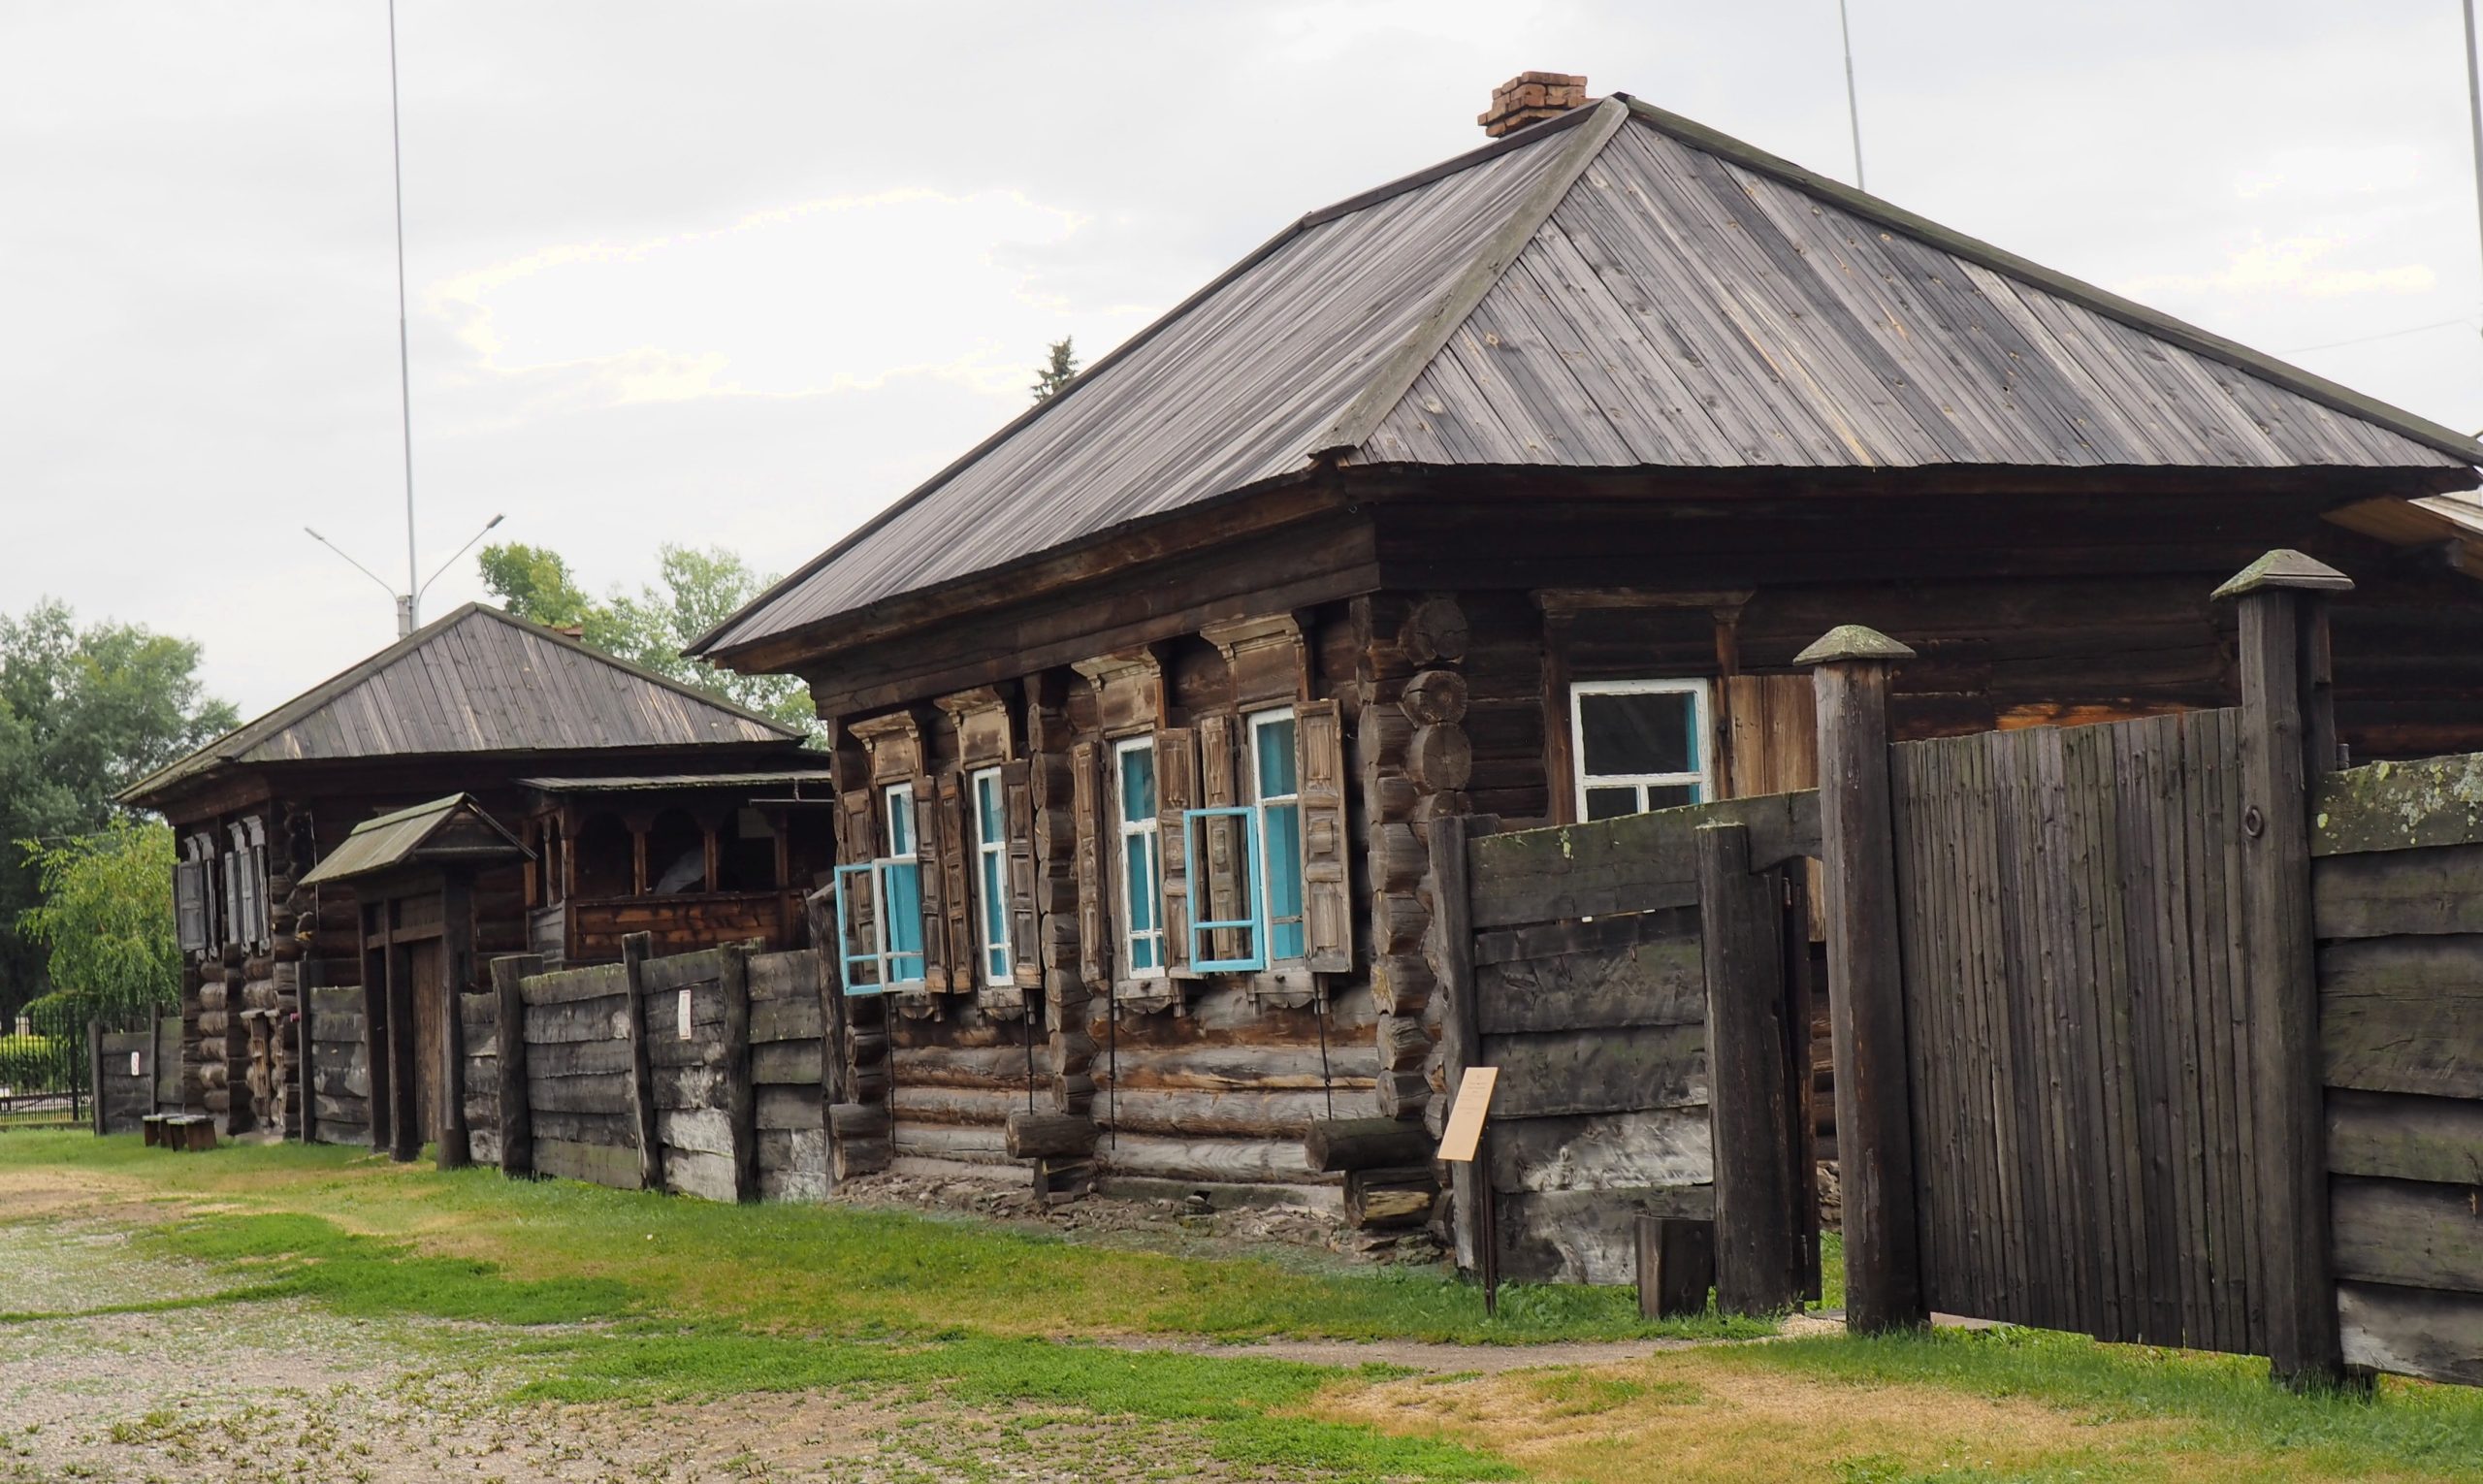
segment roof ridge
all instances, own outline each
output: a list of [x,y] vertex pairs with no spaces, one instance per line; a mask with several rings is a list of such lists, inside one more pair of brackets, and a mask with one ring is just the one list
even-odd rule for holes
[[2351,417],[2372,423],[2469,464],[2483,464],[2483,443],[2425,417],[2367,396],[2279,359],[1924,217],[1878,197],[1625,92],[1614,92],[1630,115],[1681,143],[1755,172],[2004,275],[2026,282],[2133,329],[2261,379]]
[[1362,390],[1308,450],[1311,457],[1359,446],[1370,438],[1493,286],[1503,275],[1630,114],[1623,96],[1617,94],[1573,112],[1581,117],[1573,137],[1561,145],[1563,152],[1485,240],[1468,267],[1452,280],[1433,306],[1370,376]]

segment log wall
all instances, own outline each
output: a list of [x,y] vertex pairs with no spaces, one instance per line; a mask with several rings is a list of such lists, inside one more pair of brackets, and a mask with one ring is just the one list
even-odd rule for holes
[[2347,1362],[2440,1379],[2483,1385],[2483,1225],[2475,1215],[2483,1190],[2483,757],[2469,755],[2401,766],[2380,764],[2327,776],[2314,803],[2312,891],[2320,994],[2332,1230],[2339,1320]]
[[307,994],[306,1019],[310,1055],[308,1083],[313,1105],[312,1132],[317,1142],[368,1145],[371,1142],[371,1089],[364,992],[358,986],[315,987]]

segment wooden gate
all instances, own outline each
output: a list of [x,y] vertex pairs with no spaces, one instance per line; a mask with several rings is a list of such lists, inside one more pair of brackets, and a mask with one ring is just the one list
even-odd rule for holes
[[2253,1209],[2258,1198],[2248,1049],[2241,1014],[2242,793],[2238,712],[2210,711],[2068,729],[2046,727],[1896,745],[1889,756],[1917,1208],[1925,1299],[1934,1309],[2086,1333],[2110,1339],[2249,1352],[2266,1348]]
[[[1467,820],[1435,822],[1432,844],[1440,878],[1449,1084],[1469,1065],[1500,1069],[1480,1158],[1457,1168],[1460,1266],[1479,1269],[1487,1242],[1504,1277],[1627,1284],[1635,1274],[1634,1222],[1639,1215],[1716,1220],[1719,1297],[1728,1309],[1766,1311],[1817,1291],[1817,1210],[1810,1110],[1810,938],[1803,857],[1817,854],[1817,794],[1807,791],[1657,812],[1590,824],[1471,836]],[[1478,1180],[1491,1180],[1493,1231],[1484,1230]]]

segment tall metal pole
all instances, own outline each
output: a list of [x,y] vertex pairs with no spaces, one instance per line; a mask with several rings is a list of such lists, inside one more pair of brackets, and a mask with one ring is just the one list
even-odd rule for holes
[[2483,73],[2478,73],[2476,21],[2474,0],[2464,0],[2465,53],[2469,88],[2469,116],[2476,185],[2477,227],[2479,236],[2483,236]]
[[[1856,189],[1866,189],[1858,119],[1858,103],[1856,94],[1847,0],[1839,0],[1840,28],[1843,41],[1845,72],[1849,102],[1849,117],[1854,162]],[[2470,36],[2472,0],[2467,0],[2469,22],[2469,59],[2471,54]]]
[[399,118],[398,70],[395,0],[388,0],[392,144],[398,291],[400,319],[401,422],[403,445],[406,525],[407,573],[406,596],[400,607],[400,636],[410,634],[419,624],[420,580],[416,547],[413,468],[410,423],[409,346],[406,309],[401,129]]

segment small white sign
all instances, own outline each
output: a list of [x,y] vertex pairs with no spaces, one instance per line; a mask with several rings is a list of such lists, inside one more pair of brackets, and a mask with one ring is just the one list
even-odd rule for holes
[[681,1041],[693,1040],[693,1017],[692,989],[686,988],[679,991],[678,1004],[678,1036]]
[[134,1050],[129,1053],[129,1076],[137,1077],[142,1075],[142,1052]]

